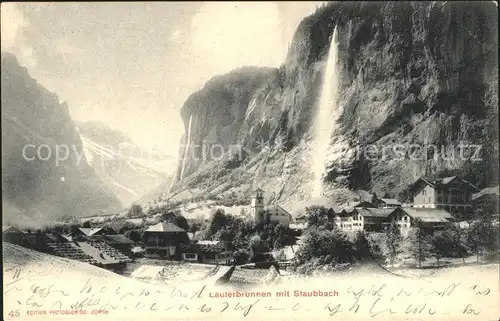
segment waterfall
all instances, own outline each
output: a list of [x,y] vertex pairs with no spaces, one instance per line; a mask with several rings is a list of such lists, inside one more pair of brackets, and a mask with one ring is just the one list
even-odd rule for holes
[[337,70],[338,51],[337,44],[337,27],[335,27],[332,37],[328,54],[326,66],[323,76],[322,88],[320,98],[319,105],[315,116],[313,134],[313,148],[311,170],[314,176],[313,179],[312,197],[320,197],[323,192],[323,175],[326,170],[327,151],[330,143],[330,139],[336,125],[334,118],[335,111],[337,110],[337,106],[339,79],[339,70]]
[[183,179],[185,168],[190,146],[191,136],[192,114],[189,119],[187,136],[186,141],[186,145],[183,158],[182,161],[181,173],[180,174],[179,181],[181,181]]

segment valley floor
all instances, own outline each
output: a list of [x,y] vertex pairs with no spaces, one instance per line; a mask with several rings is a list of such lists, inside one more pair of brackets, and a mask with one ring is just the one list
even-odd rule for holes
[[[313,276],[301,277],[290,275],[279,277],[269,284],[264,284],[271,271],[265,270],[247,270],[235,271],[233,277],[258,281],[252,287],[243,287],[235,282],[220,287],[206,281],[188,281],[180,276],[165,283],[153,282],[126,277],[83,263],[52,256],[10,244],[4,242],[4,320],[51,320],[62,311],[85,311],[89,314],[98,313],[100,319],[123,320],[152,317],[158,320],[178,318],[180,310],[187,319],[201,318],[200,309],[205,309],[204,319],[225,319],[232,320],[245,318],[244,313],[253,318],[303,319],[313,315],[327,317],[338,313],[350,318],[349,308],[356,304],[360,306],[357,318],[362,319],[389,308],[393,310],[392,320],[404,320],[410,305],[432,310],[440,319],[471,320],[471,316],[466,314],[472,310],[480,316],[477,320],[492,320],[498,315],[499,269],[498,264],[487,264],[435,269],[432,273],[427,269],[418,270],[425,274],[415,275],[414,270],[396,270],[388,272],[375,263],[361,264],[332,273],[317,273]],[[185,264],[167,264],[168,269],[176,269],[193,278],[195,271],[201,275],[211,268],[205,265]],[[214,298],[215,294],[224,293],[237,296],[243,290],[252,293],[272,293],[271,298]],[[338,292],[338,297],[332,298],[321,297],[310,298],[328,290]],[[266,307],[280,303],[284,310],[280,313],[269,311]],[[412,320],[428,319],[429,312],[412,314]],[[74,315],[71,320],[88,320],[88,316]],[[276,298],[277,292],[289,293],[290,297]],[[44,311],[45,315],[29,315],[33,310]],[[293,295],[303,293],[304,297]]]

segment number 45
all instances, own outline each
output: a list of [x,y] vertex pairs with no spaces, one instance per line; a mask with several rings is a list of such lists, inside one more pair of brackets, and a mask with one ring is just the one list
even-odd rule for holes
[[11,317],[19,317],[20,315],[20,314],[19,310],[14,310],[16,311],[10,311],[8,315]]

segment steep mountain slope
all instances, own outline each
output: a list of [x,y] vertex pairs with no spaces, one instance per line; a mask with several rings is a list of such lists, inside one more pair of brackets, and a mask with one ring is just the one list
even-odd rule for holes
[[[406,199],[408,186],[423,174],[460,174],[481,187],[497,184],[498,178],[497,116],[498,112],[497,10],[493,2],[339,2],[326,5],[302,21],[295,34],[285,62],[278,70],[260,70],[249,68],[217,77],[187,100],[181,111],[187,129],[191,118],[190,146],[205,146],[205,151],[215,146],[225,152],[225,159],[185,157],[183,180],[178,179],[170,195],[163,196],[170,199],[229,197],[242,202],[247,199],[250,189],[258,186],[264,189],[269,202],[293,204],[310,198],[311,183],[310,164],[312,117],[316,113],[327,52],[333,30],[337,25],[340,78],[340,117],[331,138],[326,179],[327,194],[335,196],[340,189],[375,191]],[[227,152],[236,146],[242,153]],[[260,79],[252,83],[248,79]]]
[[20,66],[15,56],[2,52],[1,82],[2,110],[2,183],[3,218],[7,220],[12,219],[19,223],[36,224],[63,216],[82,216],[120,209],[121,205],[115,195],[107,189],[88,164],[82,150],[82,143],[75,126],[70,118],[67,103],[60,103],[56,95],[47,90],[30,77],[26,69]]
[[156,150],[148,150],[135,145],[129,137],[117,130],[111,128],[105,124],[94,121],[76,124],[82,140],[84,152],[89,164],[93,168],[109,189],[115,193],[123,204],[127,206],[156,189],[167,180],[169,175],[175,171],[175,159]]

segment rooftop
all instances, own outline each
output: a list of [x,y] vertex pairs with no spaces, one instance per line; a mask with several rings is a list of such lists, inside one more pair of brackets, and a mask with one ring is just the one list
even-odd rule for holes
[[19,230],[18,230],[12,226],[2,226],[2,233],[11,232],[19,232]]
[[91,236],[101,231],[103,229],[101,228],[80,228],[78,229],[86,235],[89,236]]
[[278,208],[285,212],[290,216],[292,215],[285,209],[282,206],[278,205],[267,205],[269,206],[265,206],[265,210],[271,210],[277,208]]
[[151,226],[144,232],[172,232],[170,233],[177,232],[186,232],[185,230],[172,223],[166,222],[161,222],[157,224]]
[[483,196],[486,195],[496,195],[496,196],[500,195],[499,190],[499,186],[495,186],[493,187],[485,188],[483,189],[479,192],[475,194],[473,194],[472,198],[473,200]]
[[394,210],[394,209],[373,208],[357,208],[355,209],[361,216],[366,217],[376,217],[385,218],[389,216]]
[[418,219],[424,222],[435,222],[433,223],[442,222],[448,222],[455,219],[452,215],[446,211],[442,209],[430,208],[400,208],[411,217],[415,219]]
[[197,244],[202,245],[214,245],[214,246],[219,244],[219,241],[203,240],[201,240],[197,242]]
[[134,242],[125,236],[120,234],[112,234],[108,235],[95,235],[88,238],[89,240],[94,241],[102,241],[106,242],[110,244],[133,244]]
[[401,203],[396,199],[384,198],[379,199],[385,203],[385,204],[390,205],[401,205]]
[[434,179],[427,177],[422,177],[415,182],[412,186],[412,190],[419,182],[424,182],[429,185],[433,187],[440,186],[446,186],[452,182],[456,180],[458,180],[465,184],[469,186],[472,190],[479,191],[479,189],[475,186],[469,182],[463,179],[458,176],[449,176],[451,177],[446,177]]

